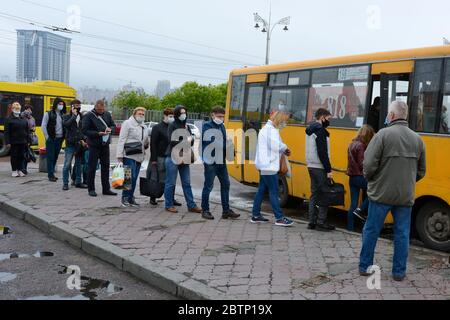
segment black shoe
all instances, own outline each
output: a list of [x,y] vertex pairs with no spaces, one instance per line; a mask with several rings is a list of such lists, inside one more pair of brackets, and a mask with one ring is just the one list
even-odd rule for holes
[[357,208],[353,213],[354,215],[364,222],[367,220],[367,214],[359,208]]
[[261,216],[256,217],[252,217],[250,220],[251,223],[257,224],[261,223],[265,223],[269,222],[269,219],[267,219],[260,215]]
[[53,182],[57,182],[58,179],[55,177],[49,177],[49,181]]
[[209,220],[214,220],[214,216],[209,212],[207,212],[203,211],[202,214],[202,218]]
[[107,190],[109,191],[103,192],[103,195],[111,196],[115,196],[118,194],[114,192],[111,191],[111,190]]
[[359,276],[368,277],[374,274],[375,273],[372,273],[360,271],[359,273],[361,275]]
[[89,191],[89,196],[93,197],[97,197],[97,193],[94,191]]
[[129,199],[123,198],[122,197],[121,203],[122,207],[130,207],[131,205],[128,200]]
[[130,201],[129,200],[129,204],[133,207],[140,207],[140,205],[136,202],[134,198]]
[[89,187],[85,184],[76,184],[75,187],[78,188],[82,189],[86,189]]
[[182,206],[182,204],[176,200],[174,198],[173,203],[173,205],[176,206]]
[[21,170],[23,174],[28,175],[28,171],[26,169],[22,169],[24,170]]
[[399,275],[401,276],[397,275],[393,275],[393,280],[397,282],[401,282],[407,277],[404,275]]
[[224,212],[222,215],[222,219],[236,219],[240,217],[240,214],[237,214],[230,209],[228,212]]
[[316,226],[316,230],[319,231],[327,232],[334,231],[336,229],[335,226],[327,224],[317,224]]
[[63,186],[62,190],[66,191],[69,190],[69,186],[67,184],[63,185]]
[[155,206],[159,204],[157,202],[156,199],[152,198],[150,198],[150,199],[150,204]]
[[317,225],[315,224],[310,223],[310,225],[309,223],[307,229],[310,230],[315,230]]

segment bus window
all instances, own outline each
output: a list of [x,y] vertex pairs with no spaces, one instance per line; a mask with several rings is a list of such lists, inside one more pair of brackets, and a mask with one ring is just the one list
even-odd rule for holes
[[245,91],[245,86],[246,76],[234,76],[232,82],[232,87],[231,98],[230,111],[229,120],[242,120],[242,112],[244,103]]
[[4,92],[0,94],[0,125],[4,124],[4,119],[10,115],[12,103],[16,101],[20,103],[22,107],[23,112],[25,105],[30,104],[33,108],[33,117],[35,118],[37,127],[41,125],[43,114],[44,102],[43,96],[15,93]]
[[289,73],[279,73],[277,74],[271,74],[269,80],[269,86],[273,87],[278,86],[287,86],[288,84]]
[[308,88],[288,88],[286,89],[272,89],[268,92],[267,97],[265,117],[266,122],[269,118],[270,112],[273,110],[284,110],[289,112],[293,115],[289,122],[291,124],[305,124],[306,120],[306,115],[308,92]]
[[331,113],[333,118],[331,122],[333,127],[355,128],[363,126],[368,90],[369,66],[360,66],[358,67],[345,67],[322,69],[314,70],[312,77],[312,86],[310,90],[309,97],[307,117],[308,122],[313,120],[315,112],[320,108],[328,109]]
[[412,129],[418,132],[423,132],[434,133],[436,128],[438,100],[441,76],[441,72],[443,61],[442,59],[435,59],[433,60],[425,60],[417,61],[415,67],[414,85],[411,109],[411,125]]
[[444,91],[444,96],[443,103],[441,111],[441,120],[440,131],[438,132],[445,134],[450,134],[450,59],[446,59],[446,70],[444,88],[443,93]]

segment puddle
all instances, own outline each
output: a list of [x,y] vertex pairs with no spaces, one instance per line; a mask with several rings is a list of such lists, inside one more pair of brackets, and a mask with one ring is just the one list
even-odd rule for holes
[[[81,296],[87,299],[92,300],[96,300],[96,299],[101,291],[105,292],[109,296],[119,293],[124,289],[106,280],[92,278],[84,276],[81,276]],[[68,267],[59,265],[62,269],[57,273],[62,274],[73,274],[74,271],[68,273]]]
[[6,235],[11,233],[12,232],[11,228],[6,226],[0,225],[0,235]]
[[0,261],[8,260],[12,259],[27,258],[34,257],[38,258],[45,257],[50,257],[54,256],[54,253],[50,252],[45,252],[37,251],[37,252],[31,255],[27,254],[10,253],[8,254],[0,254]]
[[3,283],[11,281],[17,278],[17,276],[16,274],[0,272],[0,283]]

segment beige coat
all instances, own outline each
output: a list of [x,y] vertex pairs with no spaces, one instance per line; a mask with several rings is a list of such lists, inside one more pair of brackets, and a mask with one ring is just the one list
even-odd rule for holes
[[[132,115],[128,120],[124,121],[121,127],[121,129],[116,153],[118,158],[127,158],[132,159],[140,163],[144,162],[145,156],[145,150],[148,148],[149,144],[148,128],[143,124],[139,124]],[[142,154],[138,154],[134,155],[126,156],[124,149],[125,144],[135,142],[142,142],[143,150]]]

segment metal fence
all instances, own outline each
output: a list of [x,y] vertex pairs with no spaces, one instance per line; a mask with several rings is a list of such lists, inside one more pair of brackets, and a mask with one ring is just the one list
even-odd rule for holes
[[[132,114],[132,109],[124,108],[112,107],[112,113],[115,120],[127,120]],[[163,110],[147,110],[145,117],[147,122],[160,122],[163,118]],[[192,122],[196,120],[208,120],[210,115],[207,113],[198,113],[188,112],[188,121]]]

